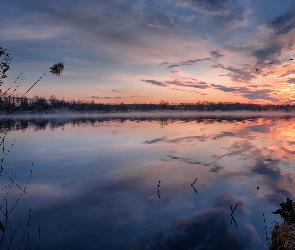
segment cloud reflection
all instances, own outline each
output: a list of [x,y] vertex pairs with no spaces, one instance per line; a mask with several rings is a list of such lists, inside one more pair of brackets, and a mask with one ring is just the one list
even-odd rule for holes
[[259,249],[256,247],[261,247],[262,250],[264,245],[261,245],[261,241],[255,229],[250,224],[241,225],[244,233],[242,237],[229,223],[229,204],[234,204],[238,203],[240,207],[239,213],[242,214],[246,212],[244,200],[228,193],[224,193],[214,202],[215,204],[211,207],[198,212],[190,216],[184,216],[176,219],[170,226],[168,232],[156,230],[147,242],[141,244],[135,249],[250,249]]
[[[87,119],[59,122],[65,126],[65,130],[53,131],[44,123],[38,133],[32,132],[35,141],[45,138],[42,145],[44,157],[38,156],[38,167],[34,173],[35,183],[31,186],[34,207],[32,211],[35,219],[42,222],[41,228],[46,234],[43,239],[44,249],[68,248],[75,249],[91,248],[114,249],[122,248],[131,249],[180,249],[203,249],[266,249],[260,218],[262,213],[270,210],[287,197],[294,197],[294,186],[295,174],[293,170],[294,118],[288,119],[249,119],[206,118],[198,119],[159,119],[153,120],[147,117],[143,120],[129,118],[125,120],[107,118],[103,121]],[[28,143],[17,159],[18,163],[22,163],[26,155],[26,151],[37,152],[41,145]],[[230,207],[238,204],[234,214],[238,227],[230,226]],[[157,186],[161,179],[160,200],[157,196]],[[10,131],[22,136],[27,134],[17,130]],[[194,184],[196,194],[190,184],[197,178]],[[55,144],[47,143],[53,136]],[[53,151],[56,144],[62,150]],[[53,158],[57,153],[60,158],[48,159]],[[72,126],[80,123],[85,126]]]

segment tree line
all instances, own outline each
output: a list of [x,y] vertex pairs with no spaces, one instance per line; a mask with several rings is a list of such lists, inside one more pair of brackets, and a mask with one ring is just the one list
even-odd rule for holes
[[86,111],[109,112],[120,112],[143,111],[221,111],[295,111],[295,105],[275,104],[239,103],[241,102],[207,102],[185,103],[171,104],[168,102],[163,100],[159,103],[135,103],[131,104],[119,103],[97,103],[93,101],[77,100],[66,101],[63,99],[59,99],[52,95],[47,99],[43,97],[35,96],[32,99],[25,96],[16,96],[5,94],[0,95],[0,111],[6,112],[9,114],[17,112],[39,112],[62,111]]

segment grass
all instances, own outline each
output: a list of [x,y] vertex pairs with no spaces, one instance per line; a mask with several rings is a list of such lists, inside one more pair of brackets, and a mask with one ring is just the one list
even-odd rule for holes
[[[27,183],[23,186],[18,183],[17,178],[17,173],[11,174],[8,166],[5,166],[5,158],[9,153],[15,141],[15,139],[9,147],[5,149],[5,141],[9,128],[6,128],[5,124],[5,120],[8,114],[12,114],[14,110],[9,108],[10,104],[9,100],[10,96],[14,94],[19,86],[18,84],[12,92],[13,93],[8,93],[12,86],[5,91],[2,91],[4,81],[8,76],[7,74],[10,69],[11,58],[6,49],[0,48],[0,94],[1,100],[4,99],[4,103],[8,103],[6,116],[0,120],[1,131],[0,132],[0,146],[2,149],[0,152],[1,165],[0,172],[0,196],[2,200],[0,203],[0,249],[31,249],[31,245],[32,237],[30,233],[30,229],[32,214],[32,210],[30,208],[26,222],[18,223],[14,220],[14,212],[19,205],[19,209],[24,209],[20,205],[20,200],[25,195],[29,196],[26,191],[32,172],[32,168],[30,172]],[[50,72],[55,75],[60,76],[64,68],[63,63],[57,63],[52,66],[49,71]],[[44,74],[25,92],[27,93],[46,75]],[[38,249],[40,249],[40,227],[39,225],[38,236]],[[14,81],[14,85],[19,80],[22,74]],[[18,104],[21,100],[21,98],[17,98]],[[11,195],[12,192],[15,195]]]
[[271,232],[271,239],[272,243],[269,249],[272,250],[295,250],[295,226],[287,222],[283,222],[282,224],[276,223]]

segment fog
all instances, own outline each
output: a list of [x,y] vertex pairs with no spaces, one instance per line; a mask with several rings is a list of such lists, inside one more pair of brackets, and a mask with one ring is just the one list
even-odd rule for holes
[[209,112],[195,111],[150,111],[152,112],[146,111],[148,112],[124,112],[110,113],[88,112],[65,112],[43,113],[14,114],[8,115],[4,114],[0,114],[0,118],[13,119],[13,118],[20,119],[60,119],[65,118],[69,119],[73,118],[138,118],[176,118],[209,117],[241,117],[245,118],[250,117],[295,117],[295,113],[291,112],[277,111],[213,111]]

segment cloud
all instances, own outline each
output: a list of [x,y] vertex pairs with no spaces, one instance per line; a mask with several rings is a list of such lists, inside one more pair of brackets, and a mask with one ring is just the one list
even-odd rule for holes
[[295,69],[289,69],[287,70],[282,74],[278,77],[283,77],[293,74],[295,74]]
[[224,137],[233,137],[236,135],[232,132],[225,132],[227,131],[223,132],[214,136],[212,139],[215,140],[217,140]]
[[[231,156],[237,156],[244,157],[246,153],[247,152],[251,154],[253,152],[254,148],[254,146],[248,141],[234,141],[231,146],[228,148],[229,152],[223,155],[213,155],[213,157],[217,160],[221,159],[226,156],[228,157]],[[245,156],[248,157],[248,155]]]
[[254,166],[250,169],[256,174],[262,175],[265,180],[265,186],[266,184],[268,190],[272,190],[270,191],[272,192],[264,194],[264,198],[268,200],[270,204],[275,204],[276,206],[281,202],[287,198],[285,197],[292,197],[292,195],[288,190],[279,188],[278,183],[279,185],[279,182],[282,177],[282,173],[280,168],[279,165],[281,161],[280,160],[276,160],[268,159],[263,160],[263,157],[260,157],[260,159],[257,159]]
[[275,64],[275,62],[273,61],[269,61],[264,64],[268,65]]
[[161,30],[162,26],[155,21],[152,22],[148,23],[147,26],[151,27],[160,28]]
[[219,59],[219,58],[224,56],[225,55],[221,54],[219,50],[214,50],[216,51],[210,51],[211,56],[215,59]]
[[147,21],[147,26],[156,28],[160,29],[167,28],[178,28],[178,25],[176,25],[173,19],[169,16],[163,13],[154,10],[153,12],[149,11],[145,17]]
[[[101,0],[98,4],[93,1],[88,5],[82,5],[77,1],[74,0],[70,6],[67,2],[60,3],[58,9],[55,4],[34,3],[30,1],[26,5],[27,8],[31,8],[43,14],[43,18],[48,19],[55,23],[57,22],[71,29],[79,30],[80,33],[87,33],[91,32],[94,36],[102,36],[103,38],[112,40],[117,39],[122,42],[131,41],[131,37],[132,33],[131,29],[135,27],[126,17],[126,15],[120,15],[123,13],[132,15],[135,18],[134,14],[130,5],[125,2],[114,0],[112,4],[105,0]],[[142,20],[137,17],[137,24],[142,24]]]
[[266,29],[270,30],[270,33],[266,39],[262,43],[262,48],[255,50],[252,54],[256,60],[258,64],[267,64],[272,63],[277,64],[281,64],[278,59],[281,55],[283,51],[285,53],[292,50],[294,42],[292,38],[294,37],[295,20],[295,16],[293,11],[294,7],[294,3],[289,9],[292,9],[292,11],[288,10],[288,11],[274,18],[268,22],[265,26]]
[[151,249],[181,249],[185,250],[192,249],[229,249],[227,250],[236,249],[246,249],[245,244],[236,234],[232,233],[229,227],[226,214],[225,212],[211,211],[206,211],[200,215],[188,218],[184,218],[177,223],[174,227],[174,231],[172,235],[164,234],[153,235],[153,237],[150,242]]
[[98,99],[119,99],[123,97],[108,97],[110,96],[103,97],[95,96],[91,96],[91,98]]
[[[270,192],[267,194],[263,194],[266,199],[271,203],[276,205],[286,198],[283,197],[288,197],[292,196],[288,190],[281,189],[279,188],[280,184],[279,183],[280,181],[285,182],[282,179],[284,175],[280,167],[282,161],[279,159],[272,159],[273,153],[273,148],[264,147],[262,148],[258,146],[253,144],[248,140],[242,140],[236,141],[228,148],[229,152],[223,155],[221,155],[214,158],[219,159],[226,156],[240,156],[244,161],[253,161],[253,166],[250,167],[251,171],[256,175],[260,175],[262,179],[264,188]],[[249,132],[262,133],[266,133],[272,125],[266,124],[261,125],[253,125],[245,127],[240,131],[236,134],[241,134],[243,138],[249,138]],[[228,173],[226,177],[231,179],[234,177],[248,175],[245,173],[236,173]]]
[[214,0],[176,0],[177,3],[183,6],[191,7],[192,8],[198,11],[213,15],[223,15],[227,14],[232,3],[232,0],[226,0],[222,1]]
[[283,45],[278,43],[279,42],[271,42],[271,43],[266,45],[262,48],[254,51],[252,54],[256,59],[258,61],[255,63],[260,64],[265,64],[265,60],[269,60],[275,63],[279,63],[278,60],[274,59],[276,58],[280,55],[283,48]]
[[170,155],[168,155],[166,156],[172,160],[176,160],[184,162],[191,165],[199,165],[210,166],[210,164],[199,162],[201,161],[196,161],[192,159],[181,157]]
[[288,33],[295,28],[295,18],[294,11],[293,11],[294,6],[290,8],[293,9],[289,11],[288,12],[274,18],[267,24],[267,27],[273,30],[275,33],[274,35],[278,36],[279,35],[284,35]]
[[[249,224],[247,224],[246,230],[243,230],[244,235],[242,236],[235,230],[231,227],[229,221],[230,215],[228,211],[229,204],[239,204],[239,210],[244,214],[246,210],[245,205],[245,201],[240,198],[227,193],[223,193],[222,198],[218,198],[215,203],[210,206],[211,208],[205,209],[193,215],[181,217],[169,223],[169,231],[163,232],[156,232],[146,241],[138,245],[136,249],[181,249],[185,250],[194,249],[225,249],[229,250],[238,249],[251,249],[255,246],[257,246],[257,233],[255,229],[249,230]],[[244,225],[238,225],[244,229]],[[249,237],[254,234],[256,237]]]
[[222,76],[229,76],[233,82],[249,82],[257,77],[255,76],[257,75],[253,75],[249,69],[245,68],[236,68],[232,66],[225,66],[219,63],[216,64],[211,66],[213,68],[221,68],[225,70],[229,71],[229,73],[225,75],[219,75]]
[[143,143],[148,144],[154,144],[158,142],[161,142],[166,140],[166,139],[165,135],[164,137],[158,138],[151,140],[147,140]]
[[281,148],[280,146],[281,149],[289,154],[295,154],[295,150],[291,150],[286,148],[282,146]]
[[275,186],[277,183],[278,182],[269,183],[270,188],[269,186],[268,188],[273,192],[265,194],[264,197],[267,201],[268,199],[269,204],[273,204],[274,206],[278,207],[278,204],[282,203],[281,202],[286,200],[286,197],[290,197],[294,196],[287,190],[282,189]]
[[268,89],[267,89],[263,89],[261,90],[257,90],[250,92],[252,93],[248,93],[241,95],[249,99],[254,100],[259,99],[266,100],[276,102],[280,101],[279,100],[279,99],[271,97],[270,94],[272,94],[276,91]]
[[215,166],[211,168],[210,171],[211,172],[213,172],[218,173],[219,171],[220,170],[224,168],[219,166]]
[[272,180],[273,182],[277,182],[280,177],[281,173],[279,168],[278,167],[279,160],[274,161],[274,160],[266,162],[261,159],[257,159],[254,166],[250,169],[255,173],[265,176],[268,176],[265,178],[268,178]]
[[114,89],[113,88],[112,93],[118,93],[123,92],[125,91],[121,91]]
[[182,66],[179,64],[173,64],[169,66],[166,68],[170,68]]
[[224,92],[233,92],[244,93],[248,93],[252,91],[249,88],[245,87],[228,87],[223,85],[217,84],[211,84],[212,87],[216,89],[220,90]]
[[207,60],[211,60],[211,58],[205,58],[201,59],[198,59],[190,60],[182,62],[181,61],[181,65],[191,65],[197,62],[206,61]]
[[208,138],[206,136],[200,135],[196,135],[198,136],[193,136],[179,137],[171,139],[167,139],[169,138],[166,136],[158,138],[151,140],[147,140],[143,143],[148,144],[152,144],[160,142],[171,143],[179,143],[184,141],[186,142],[201,141],[203,142],[207,140]]
[[180,80],[176,79],[172,81],[166,81],[165,83],[169,85],[175,85],[183,87],[187,87],[201,89],[205,89],[210,88],[207,83],[202,81],[188,82],[183,82]]
[[141,80],[147,83],[149,83],[155,85],[164,87],[168,85],[167,84],[154,80]]
[[250,125],[245,127],[244,130],[247,131],[259,133],[269,133],[271,128],[271,125],[269,124],[264,124],[260,125]]
[[295,83],[295,78],[290,78],[287,80],[287,84],[288,83],[292,84]]
[[[171,87],[170,89],[184,92],[198,93],[200,93],[199,91],[189,90],[185,90],[177,88],[173,88]],[[203,94],[201,94],[201,95],[202,95]]]
[[[199,89],[205,89],[212,88],[217,89],[221,91],[229,93],[231,92],[240,94],[244,97],[251,100],[266,100],[276,102],[280,100],[278,99],[270,96],[275,93],[275,90],[269,89],[252,90],[251,88],[247,87],[228,87],[223,85],[217,84],[210,84],[210,85],[205,82],[201,81],[198,81],[194,79],[190,79],[190,81],[185,80],[181,79],[173,79],[175,80],[166,81],[162,82],[154,80],[141,80],[144,81],[144,82],[163,87],[170,87],[174,85],[182,87],[194,88]],[[242,73],[238,68],[236,72],[240,73],[246,77],[251,78],[251,77],[245,75],[248,73]],[[173,88],[176,90],[178,89]]]
[[216,18],[219,24],[221,24],[226,30],[230,30],[236,28],[236,27],[245,26],[247,23],[247,17],[250,13],[250,11],[246,9],[242,9],[234,10],[231,9],[229,14],[221,16],[217,16]]
[[[35,218],[39,220],[49,214],[56,218],[62,218],[64,209],[66,210],[71,219],[67,220],[67,223],[62,223],[59,228],[63,231],[67,231],[70,228],[75,228],[76,224],[88,230],[70,230],[62,241],[54,241],[48,237],[44,237],[43,242],[50,249],[90,249],[94,246],[98,246],[99,249],[134,249],[133,246],[138,240],[134,241],[128,236],[129,242],[126,241],[126,236],[124,236],[124,231],[126,234],[126,228],[136,228],[137,216],[142,215],[147,224],[151,217],[147,216],[142,213],[142,209],[152,205],[141,199],[147,190],[143,189],[140,183],[145,179],[140,176],[136,176],[139,178],[124,178],[109,182],[102,181],[99,184],[95,183],[94,176],[86,176],[68,181],[61,184],[62,189],[69,188],[76,188],[80,185],[83,186],[87,185],[88,190],[81,189],[73,195],[71,199],[60,198],[59,200],[49,201],[46,205],[37,207],[35,211]],[[51,220],[52,223],[48,223],[48,229],[52,231],[54,236],[58,235],[55,229],[58,224],[57,220]],[[130,190],[132,190],[131,183],[137,188],[130,197]],[[113,238],[115,233],[119,234],[115,237],[118,242],[114,243]],[[138,237],[141,241],[145,239],[144,237]],[[121,185],[125,185],[123,189]],[[89,207],[93,209],[86,209]],[[118,224],[120,229],[118,230]]]
[[191,88],[204,89],[210,88],[210,87],[207,83],[202,81],[198,81],[194,79],[191,79],[191,81],[184,81],[177,79],[175,79],[173,80],[161,82],[154,80],[141,80],[147,83],[151,83],[151,84],[164,87],[168,87],[174,85],[182,87],[187,87]]
[[171,70],[170,72],[174,74],[178,74],[182,71],[178,70]]
[[247,85],[247,87],[252,88],[256,88],[254,89],[261,87],[272,87],[272,85],[268,84],[250,84],[252,85]]
[[179,27],[177,26],[172,18],[168,16],[168,18],[170,22],[171,25],[175,28]]
[[[4,34],[10,34],[13,29],[18,28],[12,35],[8,35],[14,41],[17,33],[17,40],[28,40],[33,37],[53,39],[63,44],[79,45],[80,48],[88,49],[97,51],[99,53],[91,55],[98,57],[106,54],[114,58],[124,60],[129,57],[139,60],[141,58],[150,59],[151,53],[162,53],[162,56],[175,47],[178,43],[163,47],[166,43],[167,35],[172,31],[174,35],[179,29],[177,22],[174,17],[169,15],[160,8],[155,8],[147,3],[144,7],[139,1],[104,0],[96,1],[91,0],[86,4],[81,3],[80,1],[74,0],[69,5],[68,1],[47,1],[37,2],[30,0],[25,3],[20,2],[18,8],[25,11],[21,11],[25,17],[22,26],[18,23],[24,19],[20,18],[13,22],[7,22],[9,25],[6,31],[1,31],[3,37],[8,37]],[[179,42],[185,41],[186,37],[182,36]],[[28,36],[31,31],[36,35]]]
[[195,59],[182,62],[176,63],[170,64],[172,65],[167,66],[167,68],[171,68],[183,66],[186,66],[195,64],[197,62],[207,61],[207,60],[211,61],[213,59],[209,58],[204,58],[200,59]]
[[247,22],[247,17],[250,12],[247,8],[241,6],[241,2],[237,2],[232,0],[219,1],[215,0],[175,0],[179,5],[187,7],[211,16],[215,19],[216,23],[226,29],[232,29],[241,26],[245,25]]
[[[228,76],[230,80],[236,83],[243,83],[262,82],[262,77],[267,75],[263,67],[274,70],[270,81],[274,84],[276,75],[287,76],[295,71],[287,67],[279,71],[275,67],[281,64],[283,60],[288,60],[290,67],[292,62],[283,55],[291,51],[294,41],[295,29],[295,18],[291,7],[286,5],[284,8],[268,12],[267,22],[264,16],[258,18],[259,9],[253,1],[215,0],[161,0],[158,7],[146,1],[106,0],[96,1],[90,0],[86,5],[76,0],[69,5],[67,1],[37,1],[29,0],[25,3],[19,2],[14,13],[20,13],[17,19],[8,21],[4,31],[0,31],[4,40],[11,41],[19,39],[19,43],[27,42],[24,46],[28,52],[34,43],[39,45],[38,51],[34,50],[32,58],[37,58],[37,54],[41,51],[49,58],[48,50],[55,52],[50,57],[58,55],[65,58],[69,52],[73,60],[81,55],[84,65],[69,60],[69,64],[95,69],[98,75],[113,68],[119,73],[126,71],[145,75],[137,77],[152,85],[171,88],[177,86],[186,90],[193,89],[197,90],[207,89],[213,86],[196,83],[187,83],[180,79],[172,80],[186,74],[176,75],[168,81],[164,81],[164,72],[159,72],[159,78],[147,77],[148,72],[157,72],[154,68],[159,67],[163,69],[168,68],[168,73],[178,74],[177,69],[186,66],[191,69],[200,66],[208,66],[207,70],[202,67],[202,72],[194,71],[185,72],[195,75],[203,75],[206,82],[215,77],[210,70],[210,65],[219,70],[213,71],[224,76]],[[258,101],[261,97],[265,100],[276,101],[269,88],[252,93],[251,88],[247,86],[250,92],[239,92],[249,99]],[[232,30],[233,28],[247,24],[250,6],[253,10],[250,21],[246,28]],[[284,9],[289,10],[275,17],[273,15]],[[109,98],[116,93],[110,93],[109,96],[96,98]],[[215,98],[210,96],[208,91],[207,96],[209,101]],[[255,72],[254,66],[259,67],[259,72]],[[227,49],[230,43],[235,49]],[[49,43],[51,45],[45,50],[40,47],[45,48]],[[219,58],[221,63],[227,63],[223,65],[217,63]],[[13,6],[6,1],[10,9]],[[136,65],[135,61],[143,62]],[[201,62],[203,65],[194,65]],[[74,68],[72,72],[78,73]]]

